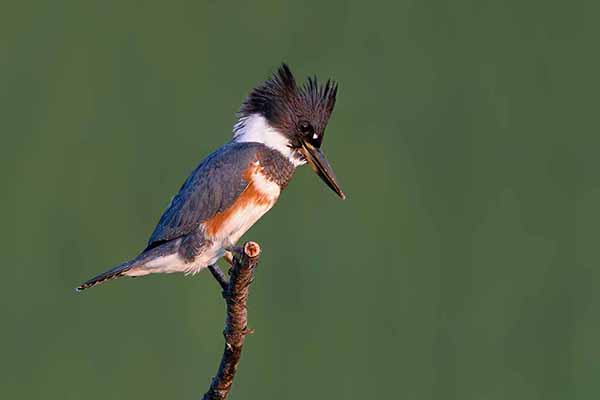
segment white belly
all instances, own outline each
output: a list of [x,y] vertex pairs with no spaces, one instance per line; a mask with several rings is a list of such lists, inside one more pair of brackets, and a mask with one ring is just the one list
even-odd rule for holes
[[252,204],[236,211],[231,218],[226,221],[215,240],[220,243],[224,247],[229,247],[234,245],[244,233],[246,233],[265,213],[271,209],[273,204],[261,205]]

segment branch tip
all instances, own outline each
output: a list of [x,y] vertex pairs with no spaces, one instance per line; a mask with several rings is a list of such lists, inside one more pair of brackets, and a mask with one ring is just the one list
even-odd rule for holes
[[261,251],[260,246],[255,242],[250,241],[245,243],[244,247],[244,251],[247,256],[253,258],[258,257]]

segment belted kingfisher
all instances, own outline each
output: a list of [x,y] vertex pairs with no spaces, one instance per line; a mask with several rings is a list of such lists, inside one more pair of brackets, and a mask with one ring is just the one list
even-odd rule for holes
[[320,86],[315,76],[299,87],[287,64],[282,64],[270,79],[253,89],[241,106],[231,140],[204,159],[189,176],[160,219],[145,248],[138,256],[81,284],[76,290],[80,291],[121,276],[141,276],[153,273],[167,273],[180,272],[194,274],[207,267],[215,264],[255,222],[271,209],[299,166],[308,163],[327,185],[343,199],[345,198],[329,163],[320,149],[326,126],[336,101],[337,84],[330,80]]

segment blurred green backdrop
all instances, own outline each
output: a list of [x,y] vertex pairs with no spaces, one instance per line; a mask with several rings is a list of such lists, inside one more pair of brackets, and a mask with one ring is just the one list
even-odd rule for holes
[[83,280],[139,252],[168,201],[192,169],[207,154],[229,139],[235,112],[250,89],[286,60],[300,78],[313,73],[340,81],[338,102],[323,145],[349,198],[343,203],[307,168],[300,170],[276,207],[245,236],[261,243],[264,255],[250,297],[250,322],[256,333],[248,339],[231,399],[596,399],[600,396],[599,185],[598,174],[599,8],[598,2],[457,1],[342,2],[104,1],[3,2],[0,19],[1,207],[2,314],[0,394],[2,398],[45,399],[194,399],[202,395],[216,369],[222,349],[223,303],[215,282],[206,272],[192,278],[175,275],[116,281],[78,296],[71,290]]

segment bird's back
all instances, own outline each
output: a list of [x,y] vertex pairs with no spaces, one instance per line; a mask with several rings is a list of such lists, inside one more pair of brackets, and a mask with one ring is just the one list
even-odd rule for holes
[[284,188],[294,172],[294,166],[277,152],[260,143],[247,142],[243,143],[231,142],[218,149],[202,161],[186,180],[161,217],[149,240],[147,250],[163,243],[176,239],[197,231],[201,228],[206,228],[205,224],[216,228],[217,220],[221,219],[235,204],[249,197],[241,195],[254,187],[252,178],[262,179],[267,183],[273,183],[279,188]]

